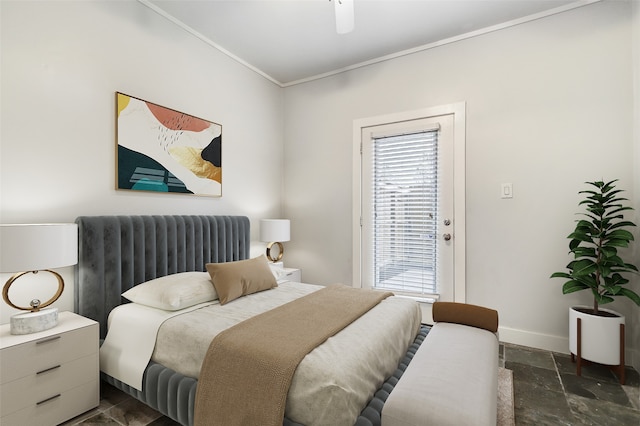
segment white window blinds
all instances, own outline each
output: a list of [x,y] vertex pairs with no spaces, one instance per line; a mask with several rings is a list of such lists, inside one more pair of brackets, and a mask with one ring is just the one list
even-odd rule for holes
[[373,287],[410,293],[429,294],[438,293],[436,285],[437,248],[438,158],[438,130],[429,130],[424,132],[373,138],[372,166],[373,174],[372,196],[373,202]]

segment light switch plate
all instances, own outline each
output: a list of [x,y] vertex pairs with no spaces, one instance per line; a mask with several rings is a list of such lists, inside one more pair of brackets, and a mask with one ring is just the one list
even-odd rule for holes
[[512,183],[502,183],[501,186],[501,198],[506,199],[513,198],[513,187]]

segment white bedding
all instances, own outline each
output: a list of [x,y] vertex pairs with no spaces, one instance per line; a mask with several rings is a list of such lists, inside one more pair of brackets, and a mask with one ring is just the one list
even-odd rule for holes
[[168,311],[152,308],[134,303],[121,305],[112,310],[108,319],[108,333],[101,347],[99,356],[100,364],[100,370],[113,377],[141,391],[143,375],[151,357],[156,343],[156,337],[159,329],[164,322],[171,317],[184,314],[211,304],[211,302],[199,304],[179,311]]
[[[389,375],[394,372],[399,361],[419,330],[421,318],[420,310],[416,302],[405,298],[390,297],[307,355],[300,364],[294,375],[287,399],[286,415],[290,420],[307,425],[353,425],[362,408]],[[116,341],[112,329],[131,336],[154,333],[148,322],[158,323],[157,340],[151,359],[187,376],[197,377],[210,342],[217,333],[252,316],[276,307],[321,288],[315,285],[286,282],[273,289],[243,297],[222,306],[215,302],[203,307],[196,307],[189,312],[179,311],[175,313],[157,314],[155,321],[144,321],[143,330],[137,328],[139,323],[127,318],[129,309],[135,317],[140,315],[139,308],[129,308],[130,304],[121,306],[110,315],[110,328],[105,345],[109,339]],[[137,341],[133,348],[138,368],[141,363],[138,353],[148,351],[148,344],[144,351],[136,347],[141,343]],[[129,356],[118,352],[120,362]],[[103,364],[101,349],[101,369]],[[105,359],[104,364],[111,363]]]

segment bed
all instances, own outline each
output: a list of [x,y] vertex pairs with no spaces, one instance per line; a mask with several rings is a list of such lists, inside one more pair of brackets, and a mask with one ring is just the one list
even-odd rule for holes
[[[119,312],[127,309],[128,300],[121,295],[141,284],[158,279],[190,272],[205,273],[208,264],[221,264],[230,262],[249,261],[250,235],[250,221],[245,216],[95,216],[78,218],[79,234],[79,257],[75,280],[75,312],[99,322],[101,339],[107,338],[109,316],[112,311]],[[154,357],[145,364],[139,387],[102,372],[102,379],[185,426],[193,426],[198,382],[196,374],[179,372],[182,361],[177,361],[178,368],[171,368],[156,360],[155,349]],[[393,368],[380,380],[379,387],[368,392],[365,402],[354,417],[354,424],[364,426],[380,424],[380,414],[387,398],[429,331],[429,326],[419,325],[394,360]],[[301,291],[317,292],[304,284],[284,283],[272,294]],[[283,425],[294,426],[305,424],[291,414],[306,408],[289,409],[289,395]],[[266,299],[272,289],[242,297],[236,305],[252,302],[252,297]],[[217,306],[214,300],[201,309],[197,306],[190,308],[199,314]],[[182,321],[191,313],[179,314],[163,324]],[[332,406],[315,407],[316,410],[338,411],[343,408]],[[168,347],[164,353],[175,353],[175,348]],[[295,386],[304,394],[304,387],[299,384]],[[302,382],[294,377],[291,394],[295,383]],[[335,336],[337,341],[341,333],[346,333],[346,329]],[[368,325],[372,331],[378,327]],[[387,298],[385,302],[398,298]],[[347,352],[356,351],[350,347]]]

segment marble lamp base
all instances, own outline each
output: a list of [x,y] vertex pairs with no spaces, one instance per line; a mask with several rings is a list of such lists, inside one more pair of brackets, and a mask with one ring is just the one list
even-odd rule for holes
[[45,308],[35,312],[27,312],[11,316],[10,321],[10,334],[15,335],[20,335],[29,334],[46,330],[55,327],[58,321],[58,308]]

